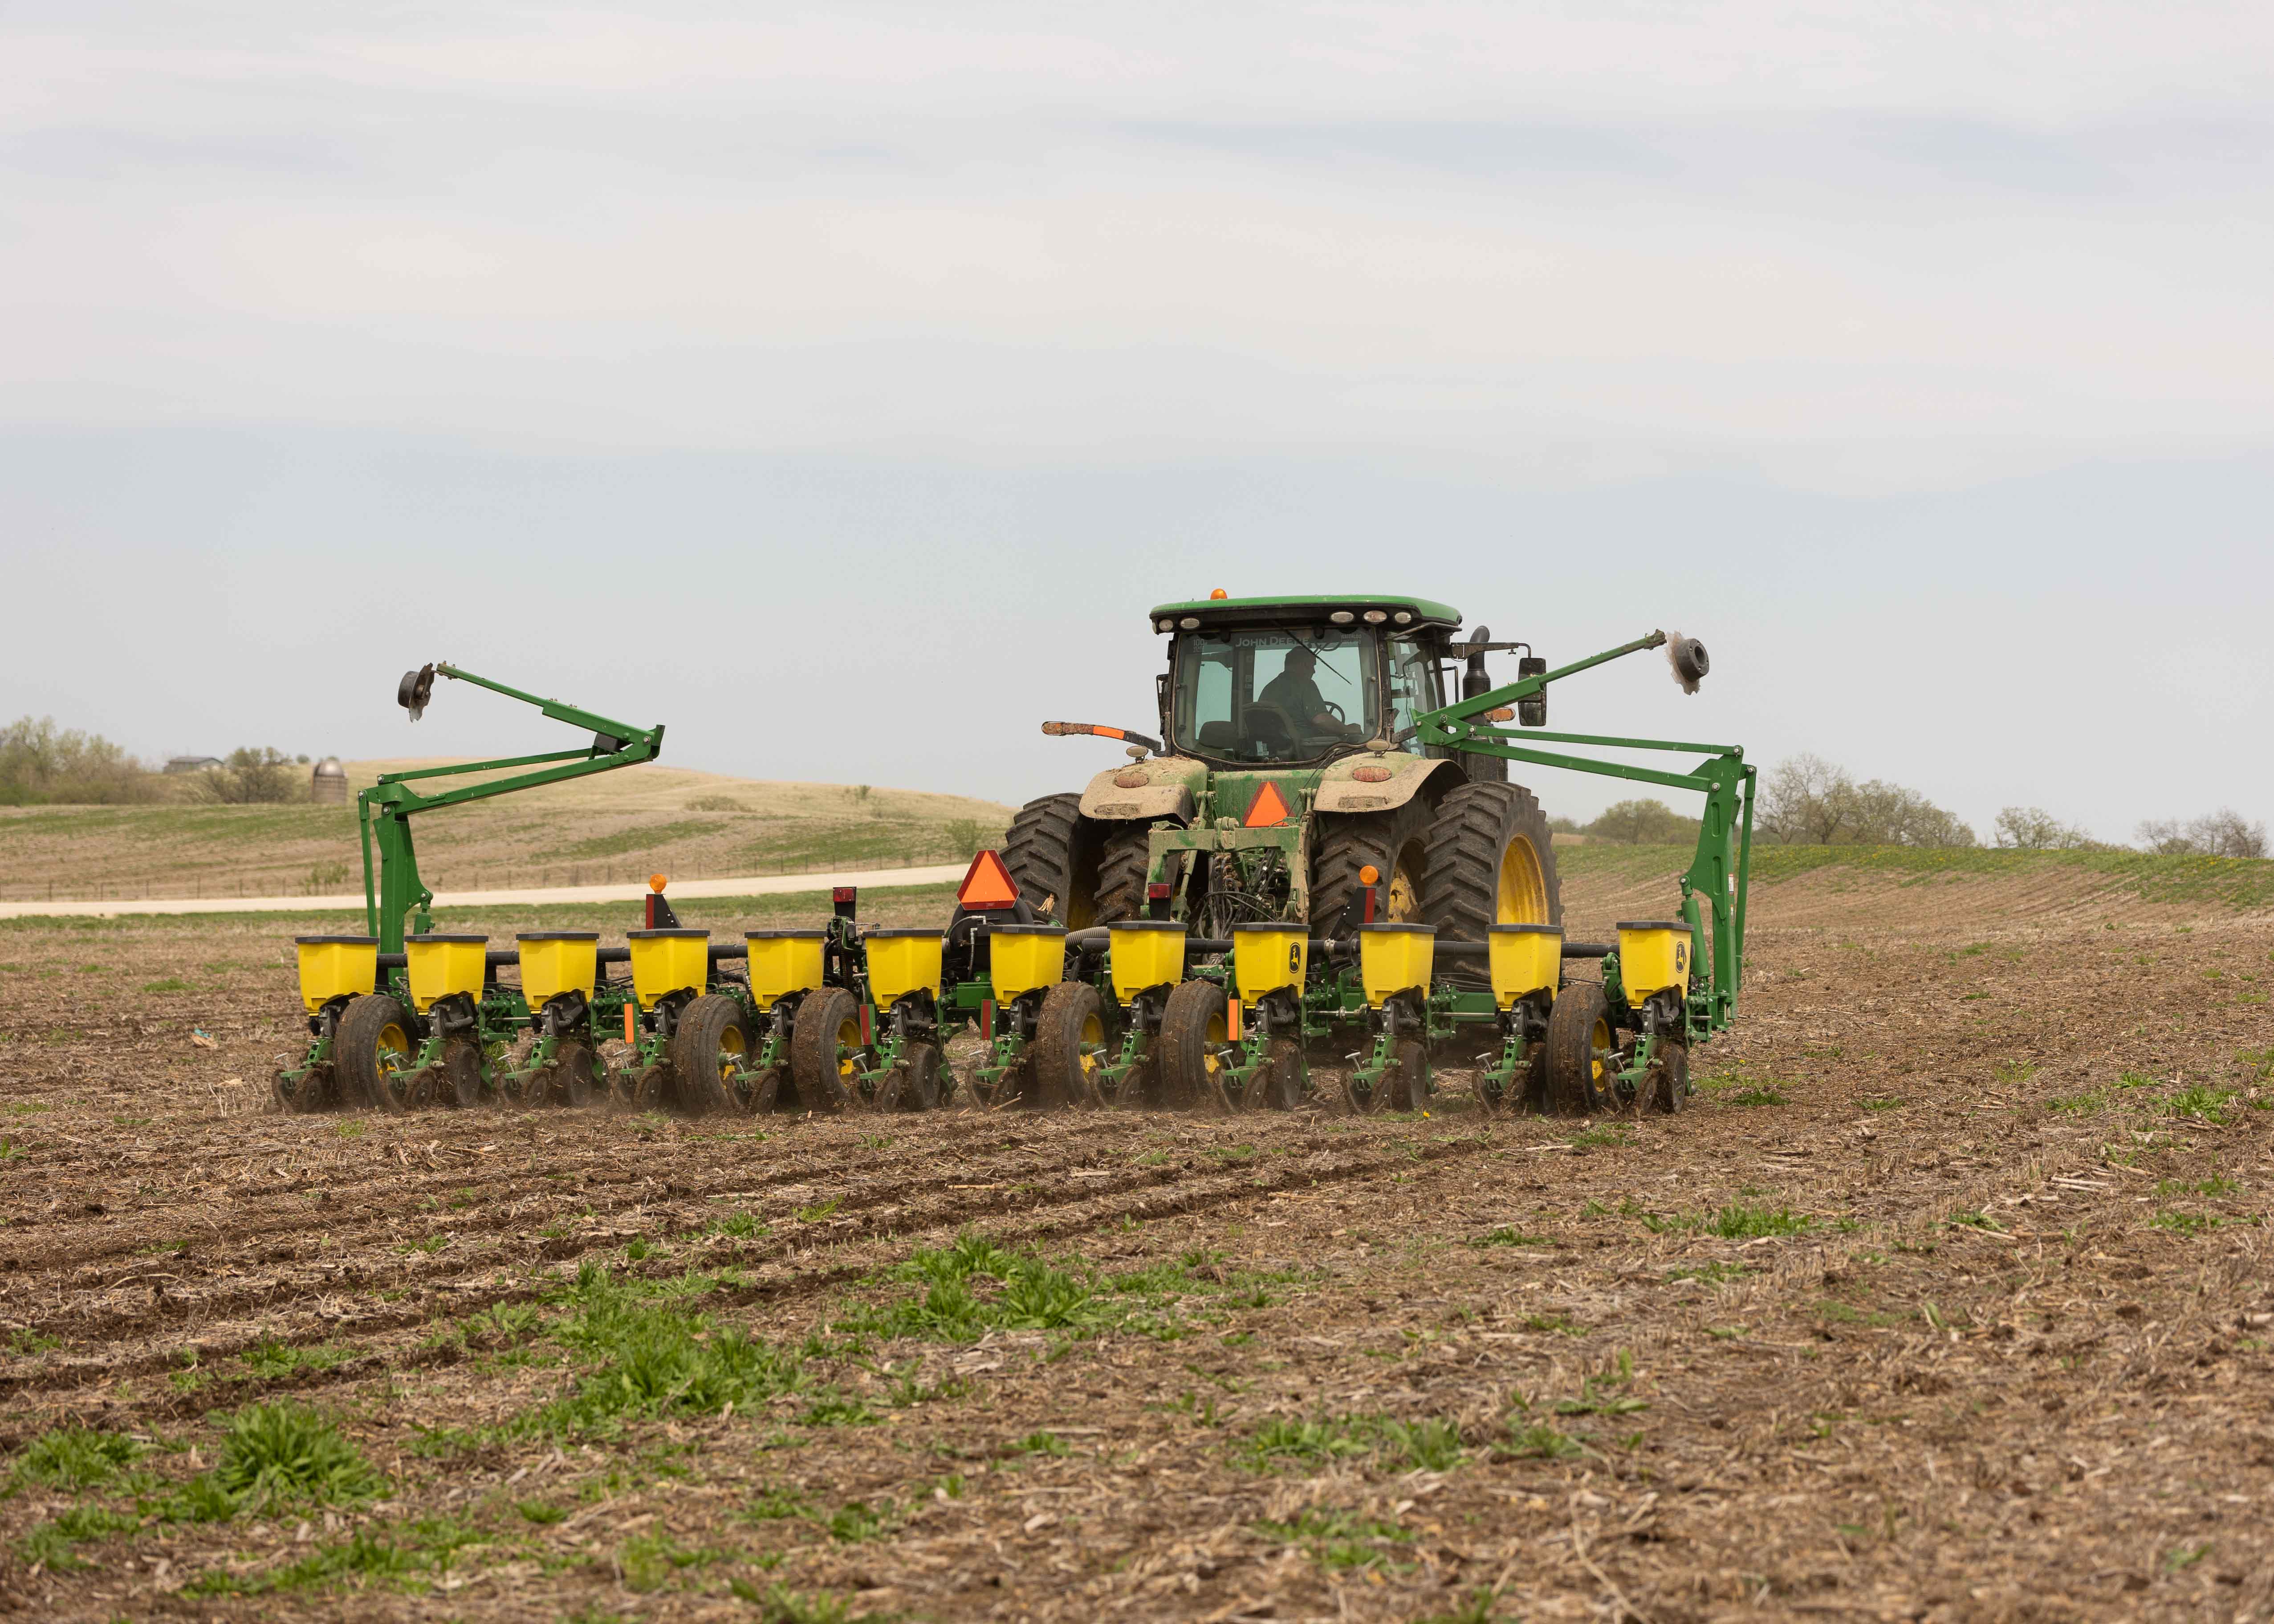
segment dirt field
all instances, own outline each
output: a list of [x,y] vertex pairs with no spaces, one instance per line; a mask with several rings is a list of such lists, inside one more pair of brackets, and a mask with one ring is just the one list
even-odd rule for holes
[[[2041,865],[1938,879],[1833,866],[1759,888],[1741,1025],[1698,1057],[1703,1095],[1673,1120],[1484,1122],[1464,1109],[1459,1079],[1433,1119],[1004,1116],[691,1122],[556,1113],[294,1118],[259,1113],[266,1070],[294,1037],[281,923],[76,922],[0,930],[0,1309],[9,1497],[0,1502],[0,1606],[59,1618],[848,1619],[2265,1618],[2274,1607],[2274,1289],[2265,1228],[2274,1182],[2274,921],[2206,902],[2153,902]],[[1566,891],[1575,936],[1668,899],[1648,861],[1574,872]],[[929,897],[883,901],[876,918],[937,916]]]

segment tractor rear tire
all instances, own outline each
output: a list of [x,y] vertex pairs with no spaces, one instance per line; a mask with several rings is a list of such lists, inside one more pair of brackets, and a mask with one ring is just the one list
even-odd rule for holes
[[1142,918],[1147,908],[1146,883],[1150,866],[1149,837],[1153,825],[1148,823],[1118,823],[1103,825],[1096,885],[1093,925]]
[[1216,1077],[1221,1066],[1216,1052],[1228,1042],[1227,997],[1222,987],[1211,981],[1193,980],[1178,984],[1168,998],[1156,1046],[1159,1054],[1162,1103],[1176,1109],[1221,1110],[1224,1093]]
[[752,1040],[747,1016],[739,1000],[713,993],[697,999],[681,1012],[672,1041],[672,1064],[680,1108],[693,1116],[723,1114],[737,1109],[737,1101],[730,1087],[732,1073],[748,1062]]
[[[1489,781],[1466,783],[1446,795],[1428,831],[1420,921],[1436,927],[1440,942],[1484,943],[1489,925],[1505,923],[1562,924],[1559,882],[1548,824],[1532,793],[1519,786]],[[1441,963],[1439,973],[1457,986],[1478,989],[1490,984],[1481,962],[1463,958]]]
[[[1314,819],[1309,868],[1308,917],[1314,935],[1331,931],[1347,902],[1362,892],[1361,868],[1374,866],[1389,890],[1374,916],[1377,922],[1419,921],[1426,883],[1428,832],[1432,825],[1432,810],[1419,794],[1403,806],[1385,812],[1354,815],[1323,814]],[[1363,920],[1363,904],[1357,917]]]
[[1545,1040],[1546,1109],[1548,1115],[1576,1117],[1593,1115],[1607,1108],[1609,1099],[1608,1079],[1613,1061],[1608,998],[1598,982],[1579,981],[1568,984],[1555,1001]]
[[1023,898],[1039,917],[1079,929],[1096,922],[1096,894],[1099,882],[1100,843],[1096,828],[1079,815],[1080,794],[1065,792],[1029,801],[1020,809],[1006,833],[1001,855]]
[[791,1071],[801,1103],[809,1110],[827,1114],[841,1113],[854,1104],[856,1097],[849,1076],[852,1056],[859,1051],[859,1002],[850,990],[839,987],[823,987],[808,993],[798,1007],[791,1045]]
[[340,1019],[335,1046],[335,1061],[343,1097],[380,1110],[400,1114],[407,1103],[392,1086],[380,1051],[384,1047],[398,1063],[409,1060],[417,1049],[409,1016],[400,1001],[389,994],[368,994],[353,998]]
[[1034,1084],[1028,1104],[1041,1109],[1091,1109],[1104,1104],[1098,1074],[1104,1059],[1102,1051],[1106,1041],[1102,1003],[1096,989],[1086,982],[1068,981],[1051,987],[1045,995],[1037,1015],[1031,1074]]

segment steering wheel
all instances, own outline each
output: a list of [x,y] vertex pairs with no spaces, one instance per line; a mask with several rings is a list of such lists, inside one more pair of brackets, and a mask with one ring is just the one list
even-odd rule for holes
[[1347,727],[1348,724],[1345,711],[1337,703],[1321,700],[1321,705],[1325,711],[1332,715],[1337,722]]

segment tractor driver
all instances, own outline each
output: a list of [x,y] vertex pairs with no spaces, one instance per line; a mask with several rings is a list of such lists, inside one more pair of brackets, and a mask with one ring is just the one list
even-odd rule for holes
[[1258,696],[1258,703],[1274,707],[1286,716],[1300,734],[1326,735],[1339,739],[1354,736],[1358,730],[1347,726],[1329,710],[1314,680],[1317,662],[1314,651],[1299,644],[1288,652],[1281,672],[1268,683]]

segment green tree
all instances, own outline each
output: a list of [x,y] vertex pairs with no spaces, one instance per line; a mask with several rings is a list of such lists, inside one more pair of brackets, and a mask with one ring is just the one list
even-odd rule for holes
[[1639,845],[1689,845],[1696,841],[1701,824],[1698,819],[1683,816],[1657,799],[1626,800],[1614,804],[1581,831],[1591,840]]
[[157,777],[119,746],[99,735],[60,729],[51,718],[35,719],[27,716],[0,729],[0,804],[114,804],[151,801],[158,796]]

